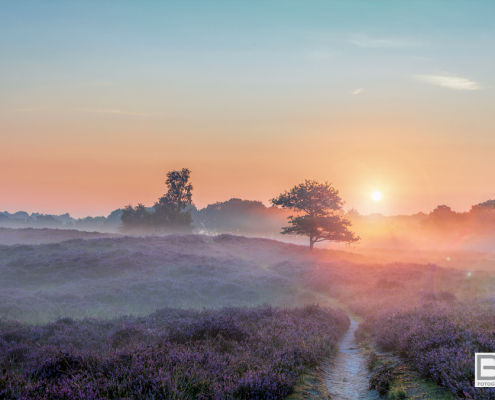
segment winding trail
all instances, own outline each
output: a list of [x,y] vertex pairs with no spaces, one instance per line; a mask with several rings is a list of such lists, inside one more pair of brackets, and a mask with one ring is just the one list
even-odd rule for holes
[[371,400],[380,399],[380,395],[374,390],[368,390],[368,379],[370,375],[366,367],[366,360],[354,339],[354,334],[359,324],[351,318],[351,324],[349,329],[341,339],[339,352],[325,367],[323,371],[323,379],[329,394],[332,400],[357,400],[364,399]]

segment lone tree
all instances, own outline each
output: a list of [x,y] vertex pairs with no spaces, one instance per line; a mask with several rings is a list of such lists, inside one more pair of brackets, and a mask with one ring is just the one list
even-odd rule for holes
[[192,205],[192,194],[193,186],[189,182],[190,172],[188,168],[183,168],[182,171],[172,171],[167,174],[166,184],[168,188],[168,192],[157,201],[154,205],[153,223],[158,230],[166,229],[164,230],[185,231],[189,232],[193,230],[192,219],[190,212],[185,210],[187,206]]
[[347,228],[351,226],[350,221],[335,213],[337,211],[341,210],[344,204],[343,200],[339,197],[339,192],[326,182],[322,184],[315,180],[306,180],[305,182],[294,187],[288,192],[287,191],[276,198],[271,199],[271,203],[275,206],[280,206],[281,208],[294,210],[300,213],[305,213],[304,215],[292,216],[288,217],[290,226],[283,227],[281,233],[298,236],[309,236],[310,242],[310,250],[313,250],[314,243],[324,241],[344,242],[348,243],[357,242],[360,238],[356,236]]
[[148,209],[143,205],[139,203],[135,208],[130,205],[125,207],[121,216],[121,220],[123,224],[122,228],[125,232],[131,230],[140,231],[154,230],[157,231],[169,231],[190,232],[193,230],[192,221],[190,210],[186,210],[187,206],[192,205],[192,194],[193,186],[189,182],[190,170],[185,168],[180,171],[172,171],[167,173],[167,178],[166,182],[168,189],[167,193],[157,200],[152,208]]

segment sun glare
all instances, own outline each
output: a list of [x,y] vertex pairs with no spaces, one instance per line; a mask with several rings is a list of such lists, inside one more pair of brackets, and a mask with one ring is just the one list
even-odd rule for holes
[[374,191],[372,194],[372,197],[374,201],[380,201],[382,198],[382,193],[378,191]]

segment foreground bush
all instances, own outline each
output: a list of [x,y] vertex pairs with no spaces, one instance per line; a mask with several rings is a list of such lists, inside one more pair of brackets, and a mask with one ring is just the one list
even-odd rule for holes
[[370,389],[374,389],[375,390],[382,395],[386,394],[389,391],[391,383],[395,377],[393,369],[394,365],[384,364],[375,369],[369,379],[369,385]]
[[[495,315],[493,305],[471,302],[470,303],[445,305],[431,304],[412,310],[390,310],[368,318],[362,329],[368,330],[374,335],[377,345],[384,350],[394,351],[410,359],[414,365],[423,375],[439,384],[458,397],[477,400],[486,399],[495,399],[495,389],[474,387],[474,375],[475,369],[474,358],[475,352],[495,352]],[[363,337],[363,331],[357,334]]]
[[340,336],[348,329],[349,319],[342,312],[313,306],[296,309],[255,308],[251,309],[228,308],[202,311],[171,309],[160,310],[144,318],[122,318],[110,321],[91,319],[77,321],[66,319],[42,326],[32,326],[6,321],[0,323],[0,398],[15,399],[281,399],[291,393],[299,376],[333,351]]

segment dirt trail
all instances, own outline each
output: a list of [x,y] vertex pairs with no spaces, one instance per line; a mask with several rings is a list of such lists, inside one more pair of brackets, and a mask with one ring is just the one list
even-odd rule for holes
[[[371,374],[367,369],[365,355],[354,340],[354,333],[359,324],[351,318],[351,326],[341,340],[340,349],[336,356],[324,365],[322,371],[322,380],[329,398],[333,400],[377,400],[383,398],[374,390],[368,390],[368,381]],[[452,396],[433,383],[426,380],[405,361],[389,352],[374,351],[385,361],[393,363],[396,367],[395,371],[397,375],[396,382],[405,390],[407,398],[419,400],[452,400]]]
[[369,390],[368,385],[369,373],[366,367],[366,359],[354,339],[354,333],[359,324],[355,321],[351,319],[351,324],[349,329],[341,339],[339,352],[332,361],[326,364],[323,373],[323,381],[332,400],[380,399],[380,395],[374,390]]
[[[286,398],[292,400],[378,400],[386,397],[381,396],[374,390],[369,390],[368,385],[371,374],[366,367],[366,355],[354,340],[354,334],[362,317],[354,314],[345,304],[336,299],[318,293],[317,297],[321,305],[334,308],[339,308],[346,312],[351,319],[351,324],[349,329],[340,340],[340,347],[337,354],[324,362],[311,374],[307,376],[296,388],[294,394]],[[397,383],[405,390],[407,398],[414,400],[453,400],[452,396],[433,383],[426,380],[408,364],[407,360],[403,360],[389,352],[382,352],[372,345],[373,350],[383,360],[397,365]]]

